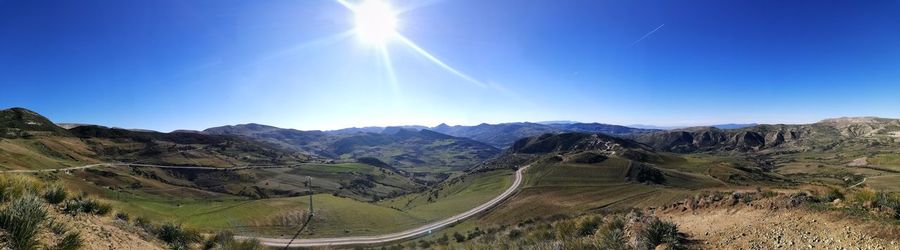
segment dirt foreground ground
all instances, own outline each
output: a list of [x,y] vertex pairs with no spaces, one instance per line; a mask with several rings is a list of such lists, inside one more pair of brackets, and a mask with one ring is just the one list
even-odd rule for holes
[[880,225],[876,222],[847,218],[834,212],[813,212],[803,208],[791,209],[768,210],[749,207],[737,208],[714,208],[689,211],[669,211],[656,213],[661,217],[677,223],[680,230],[686,233],[694,243],[692,248],[705,249],[900,249],[900,232],[897,227]]

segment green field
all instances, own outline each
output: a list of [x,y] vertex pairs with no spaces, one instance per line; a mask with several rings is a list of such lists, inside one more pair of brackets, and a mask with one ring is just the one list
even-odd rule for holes
[[[125,211],[134,216],[142,216],[155,221],[167,221],[206,231],[229,230],[251,235],[283,236],[296,230],[308,210],[308,197],[296,197],[253,200],[236,197],[214,200],[174,199],[161,199],[157,197],[144,195],[122,195],[112,199],[114,206]],[[392,209],[347,198],[336,197],[329,194],[319,194],[313,196],[315,215],[308,232],[318,236],[368,235],[400,231],[422,223],[422,220]],[[116,195],[106,196],[112,198]]]
[[413,216],[427,220],[435,220],[448,217],[468,210],[497,196],[510,186],[513,180],[513,172],[508,170],[500,170],[465,176],[456,181],[451,181],[421,193],[410,194],[385,201],[379,204],[383,206],[397,208]]
[[656,206],[667,204],[688,197],[702,189],[711,188],[719,188],[726,185],[712,177],[689,172],[681,172],[671,169],[660,169],[666,180],[663,184],[644,184],[626,180],[630,160],[617,157],[612,157],[602,162],[591,164],[575,164],[563,162],[548,162],[536,163],[526,171],[526,185],[520,192],[481,220],[486,223],[504,224],[513,223],[529,218],[550,216],[556,214],[576,214],[599,209],[621,209],[633,207]]
[[[154,178],[128,173],[127,169],[102,169],[77,171],[72,175],[60,176],[69,187],[109,201],[118,210],[125,211],[133,217],[144,217],[157,222],[171,222],[208,232],[228,229],[244,235],[282,236],[291,234],[301,222],[308,209],[308,196],[266,198],[258,199],[201,189],[188,177],[176,178],[154,170],[143,175],[150,173]],[[355,236],[381,234],[401,231],[464,212],[496,196],[512,183],[512,171],[504,170],[477,174],[460,178],[451,185],[443,184],[426,192],[409,194],[379,202],[368,202],[353,198],[335,196],[330,193],[319,193],[313,196],[315,215],[309,230],[313,237]],[[377,175],[379,181],[405,183],[402,178],[382,172],[380,168],[354,163],[350,164],[310,164],[295,168],[271,169],[240,174],[230,178],[261,178],[271,186],[286,185],[278,182],[298,181],[297,187],[303,187],[301,176],[313,176],[314,190],[328,190],[330,186],[356,176]],[[434,191],[438,196],[429,201],[430,191]],[[229,190],[234,183],[225,185]]]
[[868,177],[865,184],[870,187],[874,189],[879,191],[890,192],[895,192],[900,193],[900,175],[885,175],[887,176],[882,176]]

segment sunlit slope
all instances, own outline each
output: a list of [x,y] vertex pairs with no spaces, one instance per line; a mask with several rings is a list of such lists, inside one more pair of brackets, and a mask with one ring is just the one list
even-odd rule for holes
[[309,161],[309,156],[281,149],[275,146],[231,136],[176,132],[172,133],[163,133],[148,131],[138,131],[89,125],[76,126],[68,130],[54,124],[48,119],[28,109],[14,108],[0,111],[0,169],[50,169],[76,166],[104,162],[146,163],[165,165],[226,167],[256,164],[290,164]]
[[[140,169],[108,168],[74,171],[72,175],[52,173],[66,182],[71,187],[109,200],[118,207],[132,215],[160,221],[171,221],[205,231],[227,229],[249,235],[281,236],[292,232],[299,225],[309,206],[304,183],[306,174],[313,176],[312,189],[316,193],[313,198],[316,215],[309,232],[315,237],[372,235],[402,231],[466,211],[494,197],[511,184],[512,178],[511,171],[497,171],[469,175],[435,189],[431,192],[415,193],[376,203],[363,201],[369,195],[349,193],[339,186],[361,175],[381,172],[369,166],[357,164],[321,165],[315,164],[299,168],[265,169],[278,172],[240,171],[222,171],[218,174]],[[409,179],[398,180],[390,178],[376,179],[379,186],[366,191],[373,192],[396,185],[415,185]],[[208,182],[216,182],[214,176],[235,179],[260,178],[255,181],[236,181],[219,186],[209,186]],[[291,178],[297,178],[293,188],[289,187]],[[236,192],[232,190],[254,190],[254,192]],[[260,197],[258,191],[271,197]]]
[[575,214],[600,209],[623,209],[633,207],[659,206],[686,198],[702,189],[724,187],[724,183],[712,177],[673,170],[644,167],[638,167],[634,161],[617,157],[613,157],[598,163],[584,164],[546,159],[535,162],[526,174],[526,186],[515,196],[488,216],[488,220],[499,222],[514,222],[525,218],[542,217],[557,214]]
[[411,215],[428,220],[436,220],[464,212],[495,197],[512,184],[513,176],[513,170],[497,170],[480,173],[472,173],[451,179],[422,192],[406,195],[383,201],[381,205],[401,210]]
[[[648,147],[630,140],[595,134],[565,133],[545,135],[518,140],[499,161],[512,162],[519,165],[528,164],[533,166],[526,171],[526,183],[520,192],[481,220],[485,223],[514,223],[528,218],[552,216],[558,214],[576,214],[599,209],[621,209],[637,207],[659,206],[683,199],[703,190],[719,188],[739,184],[721,180],[707,174],[710,168],[699,168],[696,159],[689,159],[675,155],[659,153]],[[503,164],[484,164],[483,168],[502,168]],[[532,159],[523,163],[520,159]]]

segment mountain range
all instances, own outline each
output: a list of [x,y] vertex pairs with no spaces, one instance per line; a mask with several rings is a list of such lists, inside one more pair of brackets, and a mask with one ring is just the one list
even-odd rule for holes
[[[520,148],[516,140],[564,133],[601,134],[608,137],[632,141],[655,150],[682,153],[717,151],[756,152],[789,152],[822,151],[837,147],[865,147],[896,143],[900,138],[900,120],[871,117],[842,118],[828,119],[813,124],[791,125],[731,125],[726,128],[708,127],[696,127],[667,130],[643,129],[598,123],[517,123],[483,124],[472,126],[451,126],[444,124],[433,127],[411,126],[351,128],[331,131],[306,131],[255,124],[231,125],[211,128],[200,131],[177,131],[169,133],[111,128],[93,125],[66,125],[67,129],[56,124],[37,113],[23,108],[14,108],[0,111],[1,153],[15,157],[4,157],[18,161],[57,162],[120,160],[128,159],[156,163],[188,165],[216,165],[220,166],[272,162],[294,162],[314,160],[337,161],[356,161],[362,158],[375,158],[391,166],[415,172],[444,168],[457,171],[464,170],[500,155],[503,149]],[[6,162],[4,166],[22,165]]]
[[416,129],[400,127],[391,127],[380,129],[365,129],[353,132],[346,130],[325,132],[319,131],[303,131],[256,124],[237,125],[217,127],[204,130],[202,134],[240,136],[279,145],[285,148],[336,160],[353,160],[366,157],[374,157],[395,167],[408,168],[432,168],[449,167],[453,169],[461,170],[493,157],[500,153],[499,149],[487,144],[466,138],[452,136],[425,129]]
[[857,147],[874,146],[882,144],[893,144],[900,141],[900,120],[869,117],[827,119],[813,124],[791,125],[780,124],[774,125],[758,125],[734,129],[721,129],[713,127],[700,127],[671,130],[633,136],[631,138],[660,150],[685,153],[703,151],[787,151],[791,152],[825,150],[837,147]]

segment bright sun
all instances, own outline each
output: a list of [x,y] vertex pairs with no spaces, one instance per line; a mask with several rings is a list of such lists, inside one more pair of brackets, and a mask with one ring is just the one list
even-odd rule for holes
[[356,32],[361,40],[368,43],[380,44],[384,43],[396,34],[396,25],[397,21],[394,13],[390,6],[386,3],[378,0],[366,0],[354,8]]

